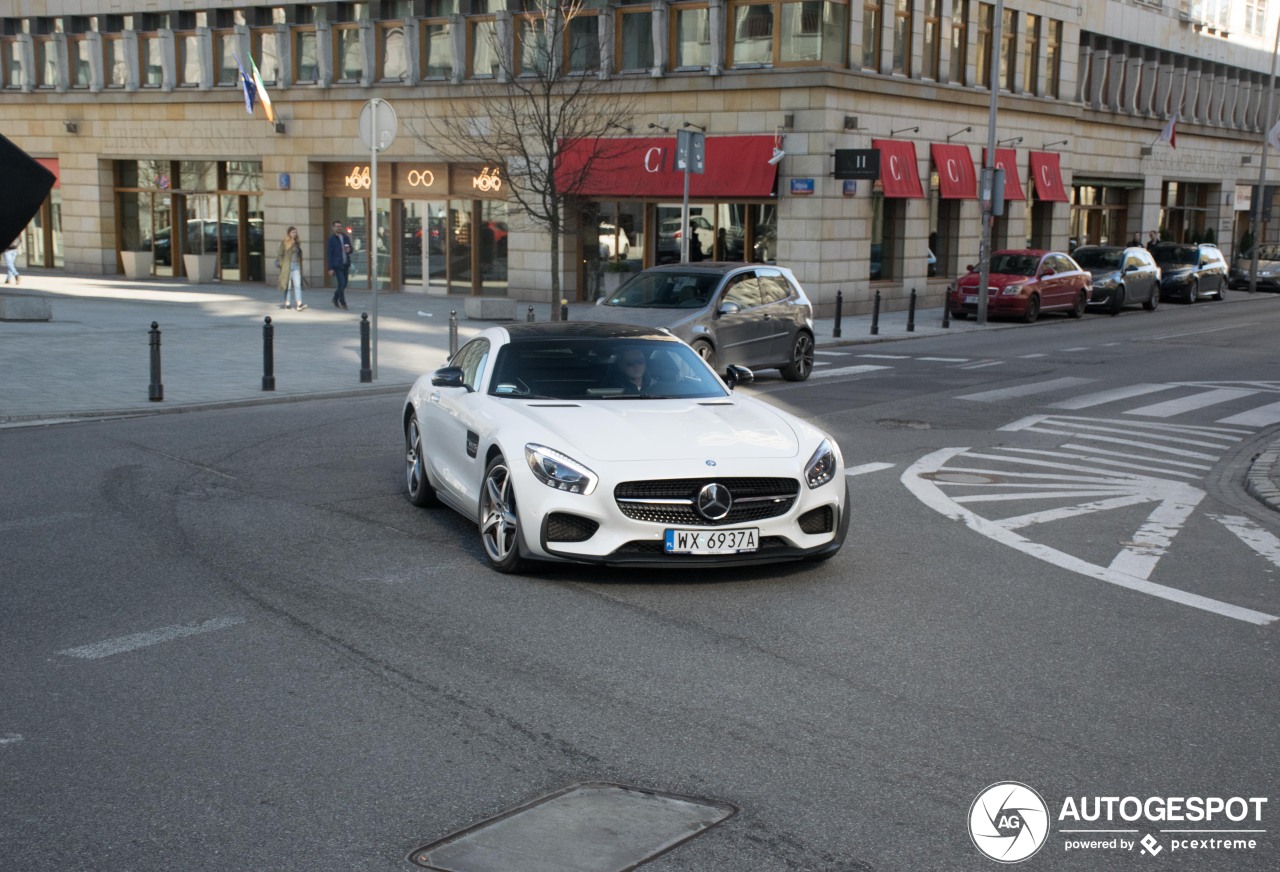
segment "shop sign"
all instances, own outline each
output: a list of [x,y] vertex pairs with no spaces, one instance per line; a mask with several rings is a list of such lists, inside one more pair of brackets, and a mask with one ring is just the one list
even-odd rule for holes
[[507,183],[505,168],[495,165],[449,165],[451,191],[454,196],[468,196],[480,199],[503,199],[506,195],[504,189]]
[[1234,211],[1241,211],[1252,212],[1252,204],[1253,186],[1236,184],[1235,186],[1234,207]]
[[395,169],[395,190],[397,194],[408,196],[419,194],[447,195],[447,167],[441,164],[397,163]]
[[835,154],[835,169],[834,178],[842,180],[854,180],[858,179],[875,180],[879,178],[880,172],[880,152],[876,149],[836,149]]

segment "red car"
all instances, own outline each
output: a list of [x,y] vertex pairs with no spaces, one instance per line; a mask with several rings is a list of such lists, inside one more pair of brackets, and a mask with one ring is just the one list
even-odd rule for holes
[[[1034,322],[1042,311],[1063,311],[1075,319],[1082,316],[1091,298],[1091,275],[1065,253],[1041,250],[999,250],[990,257],[987,310],[989,316],[1020,318],[1028,323]],[[962,319],[978,310],[979,271],[971,265],[968,272],[948,292],[948,304],[953,318]]]

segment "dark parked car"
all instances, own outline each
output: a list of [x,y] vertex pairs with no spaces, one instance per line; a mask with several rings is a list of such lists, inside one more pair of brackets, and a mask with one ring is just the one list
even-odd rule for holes
[[1154,311],[1159,304],[1161,271],[1145,247],[1099,246],[1080,246],[1072,252],[1072,258],[1092,276],[1092,296],[1089,306],[1101,308],[1113,315],[1119,314],[1126,305],[1141,303],[1147,311]]
[[591,319],[666,328],[692,346],[714,369],[735,365],[759,368],[778,368],[785,379],[796,381],[808,379],[813,367],[814,334],[811,304],[790,269],[768,265],[725,262],[661,265],[636,274],[610,296],[600,300]]
[[[187,231],[183,254],[218,253],[220,245],[216,234],[221,233],[221,247],[225,263],[228,253],[238,251],[239,239],[239,224],[234,221],[223,221],[219,222],[201,219],[192,219],[187,222]],[[156,232],[153,249],[155,263],[162,265],[170,265],[173,259],[170,232],[171,228],[165,228]],[[150,245],[149,241],[144,240],[143,245]],[[203,252],[202,250],[201,235],[203,235]]]
[[[1257,256],[1258,256],[1256,290],[1280,291],[1280,245],[1265,244],[1258,247]],[[1236,256],[1230,272],[1228,288],[1248,290],[1253,253],[1252,249]]]
[[1222,254],[1215,245],[1205,243],[1197,244],[1185,244],[1167,242],[1157,244],[1151,251],[1162,272],[1161,293],[1162,299],[1193,303],[1202,298],[1224,300],[1228,279],[1228,269]]
[[[989,261],[988,314],[994,317],[1016,317],[1030,323],[1035,321],[1043,311],[1063,311],[1071,317],[1078,318],[1083,315],[1090,299],[1091,277],[1066,253],[1031,249],[996,251]],[[978,310],[980,272],[971,265],[970,271],[958,280],[948,294],[948,305],[953,317],[963,319]]]

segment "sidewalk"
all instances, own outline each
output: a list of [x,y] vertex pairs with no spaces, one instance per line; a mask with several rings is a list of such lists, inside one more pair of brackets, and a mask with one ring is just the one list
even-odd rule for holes
[[[376,378],[372,384],[360,383],[360,314],[372,314],[372,292],[348,288],[346,312],[332,307],[330,288],[307,288],[303,296],[309,308],[299,313],[278,308],[280,294],[272,287],[255,284],[192,284],[179,280],[73,276],[49,273],[26,273],[20,286],[0,285],[0,294],[42,296],[52,301],[53,319],[47,322],[0,322],[0,369],[8,376],[0,382],[0,426],[89,416],[167,412],[231,404],[274,402],[336,394],[405,391],[419,375],[443,365],[448,353],[450,311],[458,312],[458,344],[495,322],[468,320],[463,311],[464,298],[384,291],[378,294]],[[907,312],[881,313],[878,335],[871,335],[871,315],[843,317],[840,338],[834,337],[834,318],[815,321],[818,348],[1007,327],[996,323],[980,329],[973,320],[953,321],[948,331],[941,328],[942,308],[916,311],[914,332],[907,332]],[[150,401],[150,324],[155,321],[161,333],[163,401]],[[275,391],[262,391],[264,318],[272,320]],[[571,304],[569,320],[590,320],[592,304]],[[551,320],[550,304],[531,304],[536,321]],[[531,305],[521,303],[519,320],[524,320]]]

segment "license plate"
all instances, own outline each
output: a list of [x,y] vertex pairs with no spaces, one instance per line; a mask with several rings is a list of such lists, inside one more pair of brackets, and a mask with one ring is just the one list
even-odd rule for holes
[[975,304],[979,301],[977,295],[966,295],[964,298],[964,304]]
[[665,534],[665,552],[670,553],[693,554],[718,554],[748,552],[757,550],[759,539],[759,528],[739,528],[714,530],[700,529],[666,529]]

